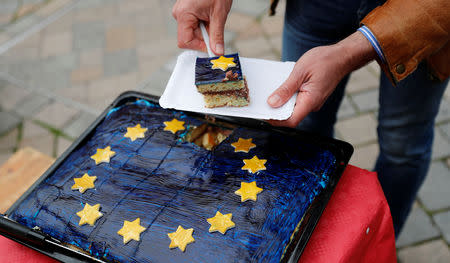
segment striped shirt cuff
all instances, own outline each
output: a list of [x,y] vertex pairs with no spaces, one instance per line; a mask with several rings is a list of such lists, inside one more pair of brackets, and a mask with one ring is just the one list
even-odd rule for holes
[[357,30],[359,31],[369,40],[370,44],[371,44],[378,55],[380,59],[383,63],[387,63],[386,62],[383,52],[379,43],[369,28],[363,25]]

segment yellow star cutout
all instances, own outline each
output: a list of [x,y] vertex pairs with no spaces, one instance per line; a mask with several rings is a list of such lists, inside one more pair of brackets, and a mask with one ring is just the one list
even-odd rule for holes
[[178,121],[178,120],[174,118],[172,121],[165,121],[164,123],[166,127],[163,129],[166,131],[171,131],[174,135],[177,131],[181,130],[183,130],[186,128],[183,126],[185,122],[183,121]]
[[124,244],[128,243],[131,239],[138,241],[140,241],[140,235],[146,228],[140,225],[140,218],[136,218],[135,220],[131,222],[125,220],[123,226],[117,233],[122,236],[123,236],[123,240]]
[[225,71],[230,67],[235,67],[236,65],[236,63],[234,63],[234,57],[226,58],[228,57],[221,56],[217,59],[211,60],[212,65],[212,69],[220,69],[224,71]]
[[92,206],[87,203],[86,203],[82,211],[77,212],[76,215],[80,217],[79,225],[89,224],[89,225],[93,226],[98,218],[99,218],[103,215],[100,211],[99,213],[100,205],[101,204],[97,204],[93,206]]
[[209,228],[209,232],[219,231],[220,233],[224,234],[227,230],[232,228],[235,227],[235,223],[231,220],[232,216],[232,213],[227,214],[223,214],[218,211],[217,211],[215,216],[211,218],[208,218],[207,221],[212,226]]
[[95,187],[94,182],[95,181],[97,177],[95,176],[89,176],[86,172],[82,177],[78,178],[74,178],[74,185],[70,188],[73,190],[78,190],[82,193],[83,193],[88,189],[94,188]]
[[195,241],[195,240],[192,236],[193,232],[193,228],[188,229],[184,229],[181,225],[179,225],[176,231],[171,233],[168,233],[168,236],[171,240],[171,244],[170,242],[169,248],[174,248],[178,247],[183,253],[185,250],[187,245]]
[[243,202],[247,200],[252,200],[256,201],[257,199],[257,194],[263,191],[263,189],[258,187],[257,186],[255,181],[251,182],[252,183],[241,182],[241,188],[236,191],[235,192],[236,195],[240,195],[241,197],[241,202]]
[[244,152],[248,153],[250,149],[251,149],[257,146],[253,143],[252,142],[252,138],[248,139],[239,138],[238,141],[231,144],[235,149],[234,151],[237,152]]
[[247,170],[252,173],[255,173],[261,170],[267,170],[264,164],[268,161],[265,159],[259,159],[256,155],[251,159],[245,159],[242,161],[246,164],[240,169],[245,170]]
[[140,124],[135,125],[137,126],[131,127],[127,127],[127,133],[123,136],[131,139],[131,141],[135,141],[138,138],[144,138],[145,136],[145,132],[149,129],[145,128],[142,128]]
[[90,157],[94,160],[95,160],[96,165],[103,162],[109,163],[110,162],[110,158],[114,156],[116,152],[112,151],[110,146],[105,147],[104,149],[98,148],[96,154],[95,154]]

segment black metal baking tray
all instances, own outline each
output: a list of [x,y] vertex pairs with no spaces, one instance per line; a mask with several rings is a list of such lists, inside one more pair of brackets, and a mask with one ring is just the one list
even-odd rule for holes
[[[290,128],[274,127],[265,122],[260,120],[203,114],[191,112],[184,112],[189,116],[211,120],[212,117],[217,121],[245,127],[275,131],[295,136],[299,136],[308,139],[308,141],[332,152],[337,160],[337,168],[330,177],[330,181],[326,187],[315,199],[309,208],[306,212],[299,229],[293,236],[293,242],[287,247],[285,255],[289,257],[283,257],[280,262],[298,262],[298,261],[334,190],[353,152],[353,148],[349,143]],[[96,128],[104,119],[111,109],[139,99],[144,99],[154,103],[158,103],[158,97],[138,92],[130,91],[122,94],[108,107],[54,163],[15,203],[11,206],[3,217],[0,217],[0,234],[11,239],[60,261],[73,263],[80,262],[104,262],[70,247],[62,245],[58,240],[44,234],[37,229],[30,229],[11,220],[7,216],[44,180],[53,173],[72,152],[81,144],[87,141],[93,133]]]

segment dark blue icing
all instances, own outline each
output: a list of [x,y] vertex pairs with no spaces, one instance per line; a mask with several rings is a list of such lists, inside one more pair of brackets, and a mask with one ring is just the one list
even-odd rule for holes
[[217,59],[220,57],[211,57],[203,58],[197,57],[196,61],[195,70],[195,85],[204,84],[222,82],[226,75],[226,71],[230,70],[234,73],[237,73],[237,80],[243,80],[239,57],[237,53],[234,54],[225,55],[223,56],[228,58],[233,57],[236,64],[236,67],[229,67],[225,72],[221,69],[212,69],[212,65],[211,60]]
[[[213,151],[208,151],[193,144],[182,141],[179,136],[163,130],[163,122],[175,118],[185,121],[185,126],[202,124],[202,120],[190,117],[180,112],[165,110],[149,102],[141,100],[111,110],[89,139],[72,152],[57,170],[32,191],[10,214],[11,218],[28,227],[39,226],[42,231],[64,242],[75,245],[89,252],[94,256],[122,262],[278,262],[293,232],[314,198],[327,185],[329,176],[336,168],[336,161],[332,153],[284,134],[247,128],[236,128],[230,136]],[[195,242],[188,245],[184,253],[177,249],[169,249],[170,240],[166,233],[174,232],[179,225],[194,229]],[[141,235],[141,242],[131,241],[124,246],[122,237],[117,234],[124,220],[132,221],[137,217],[141,218],[141,225],[147,228]],[[229,230],[223,235],[217,232],[209,233],[206,219],[214,216],[218,210],[224,213],[232,213],[236,227]],[[94,227],[87,225],[79,226],[76,212],[81,210],[86,202],[92,205],[99,203],[103,214]],[[233,193],[239,188],[242,181],[249,182],[254,180],[263,190],[255,201],[240,202],[240,196]],[[79,177],[86,172],[97,177],[94,189],[89,189],[83,194],[71,189],[74,177]],[[267,160],[267,170],[254,174],[242,170],[243,159],[251,159],[254,155]],[[91,157],[97,149],[109,146],[116,152],[110,163],[95,164]],[[133,142],[123,136],[127,128],[138,123],[148,128],[145,138]],[[257,146],[248,153],[236,152],[230,144],[241,138],[252,138]]]

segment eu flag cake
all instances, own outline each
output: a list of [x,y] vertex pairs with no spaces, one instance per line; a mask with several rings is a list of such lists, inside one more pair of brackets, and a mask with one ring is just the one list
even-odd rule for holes
[[139,99],[113,108],[88,136],[42,181],[10,211],[8,217],[23,225],[40,230],[67,245],[83,251],[96,258],[112,262],[280,262],[295,241],[294,236],[311,204],[330,182],[330,175],[337,169],[336,157],[329,151],[305,142],[281,132],[207,122],[205,119],[177,111],[166,110],[147,100]]

